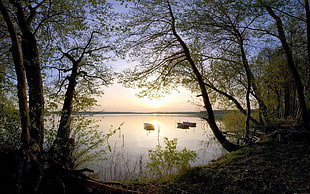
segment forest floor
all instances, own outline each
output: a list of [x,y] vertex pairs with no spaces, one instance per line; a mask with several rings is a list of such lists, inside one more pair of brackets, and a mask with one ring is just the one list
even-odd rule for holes
[[207,165],[195,167],[189,169],[173,177],[165,177],[155,180],[140,180],[131,183],[131,187],[143,193],[234,193],[310,193],[310,147],[309,143],[299,142],[282,142],[271,140],[266,141],[242,148],[238,151],[232,152],[213,162]]

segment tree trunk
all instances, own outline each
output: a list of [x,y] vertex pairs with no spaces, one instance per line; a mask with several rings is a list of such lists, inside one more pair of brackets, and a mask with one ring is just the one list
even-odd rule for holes
[[191,56],[189,48],[187,46],[177,32],[175,26],[175,20],[169,1],[167,1],[168,6],[171,19],[171,29],[173,34],[177,40],[180,44],[193,72],[198,82],[200,89],[202,93],[203,100],[206,110],[207,114],[207,118],[206,119],[210,127],[214,134],[217,139],[226,150],[230,152],[236,150],[240,147],[239,146],[232,143],[227,140],[218,127],[215,121],[214,113],[209,98],[203,79],[203,78],[198,69]]
[[16,9],[18,24],[22,33],[22,42],[23,60],[25,68],[28,85],[29,103],[29,115],[31,124],[29,130],[30,128],[31,143],[34,149],[38,150],[38,155],[43,148],[44,128],[44,118],[43,120],[44,112],[44,108],[43,85],[41,71],[40,59],[38,50],[37,41],[32,31],[30,23],[32,21],[27,19],[23,8],[19,2],[14,1],[13,5],[17,8]]
[[[43,141],[43,122],[43,92],[42,81],[39,63],[32,65],[33,59],[38,59],[39,56],[36,47],[36,39],[30,39],[30,46],[25,47],[27,44],[23,41],[29,41],[29,37],[22,30],[22,45],[20,42],[16,29],[7,9],[4,4],[3,0],[0,0],[0,8],[12,41],[12,50],[11,50],[14,62],[17,79],[17,85],[19,104],[19,108],[21,119],[22,131],[21,140],[23,144],[22,160],[19,161],[16,171],[16,193],[33,193],[40,177],[41,171],[40,163],[38,161],[38,157],[40,157]],[[22,8],[13,1],[12,2],[17,9],[18,19],[18,24],[20,29],[27,30],[31,29],[24,29],[24,27],[20,20],[25,20]],[[28,110],[27,96],[26,92],[27,88],[26,83],[26,76],[28,81],[29,91],[29,108]],[[31,65],[31,68],[24,66]],[[42,93],[37,93],[38,89]],[[36,114],[38,110],[41,114]],[[35,100],[32,98],[36,97]]]
[[[247,77],[247,84],[251,84],[247,87],[250,87],[253,89],[253,95],[257,101],[259,106],[259,114],[263,116],[263,119],[259,119],[261,120],[259,121],[261,124],[268,125],[269,121],[269,117],[267,111],[267,106],[266,106],[260,91],[259,90],[257,84],[255,83],[255,79],[250,68],[246,55],[244,49],[244,44],[241,35],[239,34],[237,38],[241,40],[240,41],[239,44],[242,57],[243,65],[245,69]],[[250,90],[247,91],[251,92]],[[246,103],[249,104],[249,102]],[[249,89],[251,88],[247,88]]]
[[70,59],[73,65],[71,72],[71,74],[68,79],[69,79],[69,82],[67,90],[65,96],[63,107],[61,113],[61,117],[59,126],[57,134],[57,138],[55,142],[54,141],[54,145],[61,149],[60,150],[59,154],[61,155],[56,156],[60,161],[62,164],[71,167],[70,155],[72,148],[74,142],[70,139],[71,127],[71,120],[73,105],[73,100],[75,93],[75,89],[77,82],[76,80],[78,75],[78,67],[80,62],[79,60],[77,61],[73,59],[73,57],[66,53],[65,52],[65,56],[69,59]]
[[290,87],[288,83],[284,83],[284,119],[287,119],[290,115],[292,116],[294,115],[291,108],[292,107],[291,100],[290,91]]
[[238,31],[239,39],[239,45],[241,53],[242,61],[245,69],[247,81],[247,85],[246,98],[247,111],[245,125],[245,138],[247,139],[249,138],[250,126],[251,109],[250,96],[251,89],[252,83],[252,76],[254,80],[254,77],[251,72],[245,52],[244,47],[243,38],[242,38],[240,33]]
[[[266,106],[260,91],[259,91],[258,87],[254,81],[255,79],[251,71],[244,51],[243,46],[242,47],[242,52],[241,50],[243,56],[242,57],[244,61],[243,62],[244,68],[245,66],[247,76],[249,76],[248,81],[251,80],[250,83],[251,88],[252,86],[253,91],[253,95],[257,101],[259,106],[259,110],[260,118],[261,118],[259,122],[260,122],[260,124],[268,125],[269,121],[269,117],[267,111],[267,106]],[[263,116],[263,118],[260,117]]]
[[3,1],[4,0],[0,0],[0,6],[1,12],[5,21],[7,25],[7,28],[9,32],[12,43],[11,53],[12,53],[14,63],[15,71],[17,78],[17,88],[19,107],[19,112],[21,120],[21,125],[22,129],[21,138],[24,149],[28,149],[28,147],[30,139],[30,135],[29,128],[30,124],[28,112],[28,106],[26,90],[26,80],[25,71],[23,63],[23,57],[21,49],[21,46],[13,21],[9,15],[9,13]]
[[[269,121],[269,119],[267,111],[267,107],[264,102],[263,97],[260,90],[255,82],[255,79],[250,67],[244,48],[244,39],[242,33],[238,28],[233,25],[231,31],[232,29],[232,34],[234,35],[240,50],[242,62],[246,75],[247,84],[246,89],[247,87],[246,98],[247,109],[246,128],[246,133],[248,133],[249,127],[249,121],[251,117],[251,113],[250,100],[251,88],[253,91],[252,93],[255,98],[259,104],[260,124],[268,125]],[[262,117],[260,117],[263,116],[263,120]]]
[[[206,83],[205,84],[205,85],[213,90],[218,93],[224,96],[234,103],[237,109],[245,116],[247,115],[247,111],[244,109],[238,101],[237,99],[223,91],[222,91],[215,87],[210,84]],[[250,115],[250,119],[255,125],[259,125],[260,123]]]
[[302,82],[294,61],[292,52],[290,47],[288,43],[287,42],[283,26],[282,21],[280,17],[276,15],[272,8],[269,6],[265,6],[266,9],[269,14],[276,22],[276,24],[278,32],[278,37],[281,42],[284,51],[287,58],[287,64],[290,71],[294,79],[297,89],[299,104],[301,110],[302,124],[305,129],[310,132],[309,125],[309,121],[307,107],[304,94],[304,90]]
[[306,13],[306,21],[307,37],[307,45],[308,61],[308,72],[306,80],[307,80],[305,85],[306,97],[307,95],[309,99],[307,100],[310,102],[310,71],[310,11],[309,2],[308,0],[304,0],[305,9]]

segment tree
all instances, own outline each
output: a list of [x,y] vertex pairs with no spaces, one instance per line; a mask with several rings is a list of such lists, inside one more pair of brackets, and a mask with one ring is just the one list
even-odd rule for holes
[[[106,86],[112,82],[112,74],[110,69],[101,64],[104,60],[103,53],[109,46],[100,46],[100,43],[96,41],[100,37],[101,33],[97,31],[92,31],[90,35],[83,40],[79,40],[75,46],[67,51],[60,51],[63,55],[58,63],[63,63],[62,68],[56,67],[52,67],[63,73],[70,72],[69,74],[65,76],[63,80],[59,80],[61,84],[59,89],[60,91],[67,81],[68,82],[64,97],[63,106],[60,115],[60,121],[57,132],[57,137],[54,143],[54,153],[60,153],[60,156],[57,156],[63,164],[70,163],[70,150],[73,145],[70,145],[71,123],[71,118],[74,111],[73,107],[74,105],[74,99],[81,100],[76,93],[76,90],[81,89],[85,83],[84,89],[89,90],[90,95],[100,94],[100,89],[96,88],[99,86]],[[81,109],[88,107],[90,104],[85,104],[75,110],[78,112]],[[71,62],[71,66],[66,64]],[[90,105],[93,105],[93,100]],[[86,91],[82,92],[85,94]]]
[[[83,34],[87,30],[94,29],[102,26],[104,19],[101,15],[107,16],[109,14],[105,11],[110,7],[104,2],[90,1],[71,1],[70,3],[62,1],[23,1],[8,1],[0,0],[1,21],[5,22],[7,31],[0,31],[6,33],[11,40],[12,44],[11,52],[14,64],[17,81],[17,87],[22,130],[23,155],[17,170],[17,192],[32,193],[39,188],[45,168],[55,165],[52,161],[46,159],[50,157],[42,157],[43,152],[44,126],[43,113],[44,113],[43,80],[43,75],[46,75],[45,66],[52,66],[46,63],[59,65],[60,63],[50,60],[58,55],[56,51],[60,48],[56,41],[67,39],[67,42],[61,42],[64,49],[66,43],[70,45],[70,38]],[[104,79],[106,85],[111,81],[111,73],[103,66],[95,61],[102,58],[98,57],[99,51],[104,48],[93,44],[99,42],[97,37],[95,37],[93,32],[84,46],[69,49],[68,51],[59,52],[73,63],[72,68],[62,70],[65,72],[71,72],[65,100],[62,115],[62,120],[59,127],[59,138],[67,141],[61,141],[62,150],[61,156],[68,156],[66,146],[69,141],[68,137],[70,134],[70,119],[72,111],[73,98],[77,96],[75,94],[77,83],[87,86],[89,90],[97,90],[100,86],[95,79]],[[82,104],[87,101],[81,102],[81,107],[88,107],[94,104],[94,101],[89,100],[88,104]],[[103,14],[93,11],[99,9],[107,14]],[[85,99],[90,99],[82,95],[88,93],[79,94]],[[60,68],[63,66],[54,66],[54,68]],[[87,54],[89,59],[85,59]],[[46,167],[47,162],[50,166]],[[66,165],[64,161],[62,165]],[[84,69],[81,70],[82,65]]]
[[[209,54],[205,56],[206,60],[213,60],[213,64],[219,64],[208,73],[214,77],[211,85],[209,79],[208,84],[219,91],[227,93],[230,87],[239,84],[239,89],[242,87],[246,88],[246,82],[240,81],[239,77],[250,78],[251,84],[251,96],[255,97],[267,123],[276,120],[275,114],[271,115],[274,111],[273,106],[270,102],[276,99],[266,99],[268,95],[265,82],[259,79],[269,74],[264,70],[267,70],[273,62],[265,61],[264,67],[254,63],[259,62],[254,59],[262,53],[266,48],[273,50],[280,58],[286,55],[289,63],[294,62],[289,68],[292,73],[292,68],[295,67],[294,73],[288,76],[285,69],[281,67],[282,73],[281,78],[271,76],[268,82],[280,83],[278,80],[286,80],[276,87],[281,87],[285,83],[283,88],[272,89],[277,93],[278,106],[277,109],[281,110],[282,100],[279,92],[284,92],[284,105],[285,113],[284,118],[288,118],[288,114],[298,119],[298,112],[299,108],[295,108],[296,101],[294,98],[296,90],[298,97],[298,103],[305,108],[300,109],[303,120],[309,116],[305,116],[307,108],[307,102],[303,104],[302,95],[302,87],[307,88],[308,67],[304,66],[307,47],[305,46],[306,35],[305,26],[306,20],[302,12],[306,8],[306,3],[287,1],[271,1],[262,3],[266,12],[266,5],[270,7],[268,15],[264,14],[264,10],[253,1],[195,1],[193,8],[189,5],[190,9],[186,15],[185,20],[191,22],[184,22],[185,28],[190,34],[194,34],[205,42],[203,46],[202,50],[208,50]],[[270,15],[270,10],[274,12],[275,16],[279,16],[276,23],[283,25],[277,25],[276,31],[270,18],[275,18]],[[239,64],[243,64],[245,71],[236,73],[235,69],[241,69]],[[278,63],[274,63],[274,70],[279,69]],[[230,92],[236,94],[238,90],[235,88]],[[279,48],[282,48],[284,55],[279,52]],[[217,69],[222,69],[221,75],[214,72],[221,72]],[[240,93],[236,96],[240,101]],[[278,44],[277,39],[280,40],[281,45]],[[290,83],[290,78],[295,84]],[[194,13],[197,17],[191,17]],[[279,30],[282,28],[282,36]],[[303,121],[304,124],[310,121]],[[300,80],[298,85],[296,80]],[[234,69],[230,66],[236,66]]]
[[307,46],[308,62],[308,76],[305,85],[306,87],[305,91],[307,92],[306,95],[308,95],[308,100],[310,103],[310,96],[309,92],[310,84],[310,9],[309,2],[308,0],[304,0],[304,8],[306,13],[305,15],[307,34]]
[[[253,71],[250,66],[250,60],[253,52],[250,52],[250,48],[252,42],[250,32],[252,32],[251,27],[261,13],[252,11],[251,9],[246,9],[244,2],[234,1],[222,1],[196,1],[193,5],[189,5],[188,16],[186,19],[192,21],[185,24],[185,29],[190,32],[193,28],[201,38],[200,39],[205,42],[203,48],[210,51],[206,54],[202,53],[203,57],[205,61],[212,61],[213,65],[218,64],[219,66],[228,65],[224,67],[217,67],[208,70],[215,70],[218,68],[224,69],[222,73],[227,76],[224,80],[222,80],[215,78],[222,86],[230,79],[229,83],[239,80],[239,92],[241,88],[246,91],[243,98],[240,92],[235,99],[240,99],[244,98],[246,102],[247,111],[246,131],[249,131],[249,119],[253,120],[250,115],[251,111],[250,99],[250,95],[254,97],[258,103],[260,112],[264,119],[261,119],[261,123],[268,123],[268,119],[267,108],[263,99],[262,91],[258,87],[257,83],[258,81],[254,76]],[[227,78],[230,73],[229,70],[233,68],[237,69],[231,74],[231,78]],[[233,101],[241,112],[244,112],[239,106],[235,101]],[[225,90],[231,90],[229,85],[226,84]],[[236,76],[243,78],[245,80],[241,80],[236,79]],[[195,17],[191,17],[190,15],[195,15]],[[209,72],[212,76],[213,72]],[[237,91],[233,93],[237,95]]]
[[[129,16],[131,20],[127,25],[130,30],[129,35],[130,44],[132,49],[143,51],[137,53],[148,59],[143,61],[144,70],[141,66],[134,71],[129,71],[126,78],[122,82],[137,81],[139,86],[145,86],[149,84],[148,92],[157,89],[162,89],[161,86],[168,86],[181,81],[177,76],[183,75],[177,70],[181,69],[184,73],[184,69],[190,71],[185,76],[190,77],[194,77],[198,86],[199,90],[202,94],[203,103],[207,113],[206,119],[215,136],[223,146],[223,147],[229,151],[236,150],[238,147],[227,140],[218,127],[215,121],[214,115],[208,92],[205,86],[202,74],[194,58],[189,46],[186,43],[177,30],[177,23],[175,14],[173,11],[173,6],[177,6],[177,2],[167,1],[140,1],[135,4],[133,15]],[[150,81],[157,84],[151,84],[149,79],[151,75],[156,77]]]
[[18,36],[18,33],[15,26],[14,22],[9,13],[9,11],[6,5],[2,0],[0,3],[1,12],[6,23],[10,36],[12,44],[11,52],[13,57],[16,75],[17,77],[17,85],[19,104],[20,115],[21,119],[22,133],[22,141],[27,150],[30,142],[30,138],[31,138],[29,129],[30,123],[28,107],[28,103],[26,91],[26,74],[23,60],[23,56],[21,48],[21,43]]
[[305,99],[304,86],[301,78],[295,63],[291,47],[289,45],[286,37],[284,28],[283,23],[281,19],[275,12],[271,5],[260,2],[262,5],[266,10],[270,16],[274,19],[277,29],[278,33],[276,37],[280,40],[283,49],[287,59],[288,70],[289,69],[293,77],[296,86],[297,96],[298,94],[299,105],[301,110],[302,124],[307,131],[309,130],[309,118],[306,101]]

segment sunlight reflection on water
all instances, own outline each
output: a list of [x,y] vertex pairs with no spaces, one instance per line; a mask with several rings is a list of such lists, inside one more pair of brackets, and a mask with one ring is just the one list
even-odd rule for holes
[[[156,148],[156,145],[164,146],[163,139],[165,136],[169,139],[178,138],[178,149],[183,149],[185,146],[187,149],[196,151],[198,155],[198,159],[190,165],[198,165],[210,163],[211,160],[216,159],[227,153],[214,137],[207,123],[199,118],[192,115],[182,114],[99,114],[94,116],[94,119],[99,120],[99,130],[108,133],[109,129],[116,129],[120,127],[119,131],[109,139],[109,142],[114,151],[117,150],[110,158],[116,159],[116,157],[121,157],[117,160],[125,160],[123,161],[107,161],[95,164],[94,168],[107,168],[115,174],[119,167],[111,166],[113,162],[123,163],[129,168],[127,170],[137,169],[141,170],[141,166],[138,168],[142,161],[137,160],[147,159],[148,154],[148,150]],[[187,129],[181,129],[176,127],[178,122],[182,122],[187,121],[198,123],[196,127]],[[118,175],[111,175],[107,176],[99,175],[99,179],[103,180],[114,179],[119,179],[123,172],[118,172]],[[155,126],[155,130],[144,130],[144,123],[150,123]],[[117,156],[120,151],[122,156]],[[131,167],[127,166],[132,162]],[[100,172],[105,174],[108,172]],[[112,170],[111,168],[117,168]],[[124,169],[120,171],[126,171]]]

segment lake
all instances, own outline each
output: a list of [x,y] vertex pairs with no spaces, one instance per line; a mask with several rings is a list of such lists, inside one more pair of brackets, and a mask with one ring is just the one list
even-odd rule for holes
[[[121,128],[109,139],[109,144],[112,148],[113,152],[106,155],[108,160],[89,164],[89,167],[94,169],[97,176],[96,178],[104,181],[117,179],[122,180],[127,180],[136,176],[140,176],[148,157],[148,150],[156,148],[156,145],[160,145],[164,147],[163,138],[166,137],[170,140],[174,138],[178,138],[177,145],[178,149],[182,149],[185,147],[189,150],[193,150],[197,152],[198,156],[197,161],[191,163],[192,166],[206,164],[213,160],[218,158],[227,153],[215,138],[211,130],[206,122],[194,114],[97,114],[92,117],[97,121],[99,126],[98,130],[108,133],[110,128],[111,129]],[[195,122],[197,125],[188,129],[181,129],[176,127],[178,122],[182,122],[184,121]],[[151,123],[155,126],[154,130],[144,130],[144,123]]]

